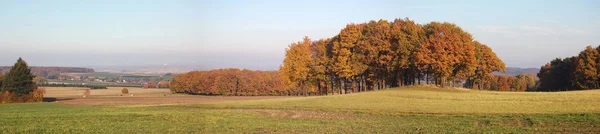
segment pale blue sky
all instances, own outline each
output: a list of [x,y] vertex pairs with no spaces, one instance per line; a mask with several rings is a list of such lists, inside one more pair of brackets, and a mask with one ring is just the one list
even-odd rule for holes
[[18,57],[22,57],[32,65],[51,66],[119,66],[160,65],[164,64],[194,66],[209,68],[222,68],[229,67],[259,69],[277,69],[284,56],[284,50],[291,42],[300,41],[305,35],[315,39],[324,38],[333,36],[348,23],[358,23],[381,19],[390,20],[407,17],[423,24],[432,21],[448,21],[456,24],[472,34],[479,41],[489,45],[508,66],[537,68],[555,57],[563,57],[575,55],[589,45],[600,45],[600,2],[595,0],[584,1],[570,0],[546,1],[505,1],[401,1],[397,0],[383,1],[353,1],[349,0],[335,1],[253,1],[249,0],[231,1],[224,0],[212,1],[141,0],[137,1],[108,0],[96,1],[62,0],[51,1],[41,0],[0,0],[0,65],[12,65]]

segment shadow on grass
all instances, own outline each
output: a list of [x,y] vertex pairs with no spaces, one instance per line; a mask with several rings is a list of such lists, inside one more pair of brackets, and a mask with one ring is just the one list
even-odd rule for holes
[[73,98],[58,98],[48,97],[44,97],[43,100],[43,102],[53,102],[60,101],[69,100],[73,100]]

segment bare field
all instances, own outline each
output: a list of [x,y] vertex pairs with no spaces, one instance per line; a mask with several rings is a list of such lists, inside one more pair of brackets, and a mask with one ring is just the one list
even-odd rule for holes
[[45,87],[46,93],[44,97],[49,98],[55,98],[60,103],[74,105],[98,105],[121,104],[170,104],[193,103],[204,103],[213,102],[232,101],[255,100],[267,99],[288,98],[283,96],[206,96],[193,95],[179,94],[173,94],[167,89],[154,89],[132,88],[127,87],[130,93],[135,95],[133,96],[121,96],[121,91],[124,87],[108,87],[108,89],[102,89],[90,90],[91,92],[89,97],[83,97],[83,93],[86,88],[68,87]]
[[[82,98],[84,91],[88,88],[74,87],[42,87],[46,89],[46,93],[43,97],[56,98]],[[128,90],[131,94],[144,96],[153,94],[156,95],[171,94],[171,92],[167,89],[147,89],[131,87],[127,87]],[[122,88],[124,87],[108,87],[108,89],[100,89],[90,90],[91,92],[90,93],[91,97],[106,96],[120,96]]]
[[240,96],[193,96],[178,96],[156,97],[132,97],[128,96],[116,97],[106,97],[84,98],[76,98],[61,100],[58,102],[60,103],[72,105],[100,105],[123,104],[135,105],[138,104],[191,104],[206,103],[215,102],[234,101],[257,100],[268,99],[289,98],[284,96],[246,96],[248,97]]

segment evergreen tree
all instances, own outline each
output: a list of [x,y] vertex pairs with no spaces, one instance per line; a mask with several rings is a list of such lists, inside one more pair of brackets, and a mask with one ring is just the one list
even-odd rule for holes
[[28,94],[34,91],[37,87],[35,83],[33,82],[33,78],[35,77],[31,72],[26,62],[20,58],[18,60],[6,75],[3,81],[2,88],[3,91],[7,91],[11,93],[14,93],[20,96],[23,95]]
[[2,87],[1,89],[2,85],[4,76],[3,74],[0,74],[0,92],[2,91]]

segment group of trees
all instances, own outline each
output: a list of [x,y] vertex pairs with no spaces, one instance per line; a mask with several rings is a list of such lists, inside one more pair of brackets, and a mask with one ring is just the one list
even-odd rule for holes
[[193,71],[175,76],[171,82],[170,86],[171,86],[170,90],[175,93],[201,94],[208,95],[240,96],[289,95],[293,95],[297,94],[297,91],[289,90],[283,86],[283,83],[277,71],[257,71],[234,69],[216,69],[218,70],[204,71]]
[[49,84],[48,83],[44,84],[38,84],[38,86],[45,87],[81,87],[93,89],[108,89],[107,86],[103,85],[93,85],[87,84],[89,85],[75,84],[68,84],[60,83],[62,84],[53,83]]
[[406,85],[431,84],[442,86],[459,86],[466,80],[472,81],[465,87],[480,89],[486,81],[493,79],[492,71],[505,71],[505,65],[488,46],[474,40],[471,35],[454,24],[446,22],[433,22],[423,25],[418,24],[408,19],[396,19],[392,22],[385,20],[373,21],[357,24],[348,24],[336,36],[326,39],[312,40],[306,37],[302,41],[290,44],[286,51],[286,55],[280,70],[285,87],[293,91],[297,91],[305,95],[336,94],[373,90]]
[[589,45],[586,49],[580,52],[579,55],[562,59],[563,58],[557,58],[548,63],[541,67],[540,71],[538,74],[540,86],[538,91],[562,91],[573,90],[596,89],[600,88],[600,46],[595,48]]
[[157,82],[152,80],[151,81],[143,85],[143,88],[170,88],[170,82],[165,80]]
[[[68,67],[40,67],[32,66],[31,68],[30,66],[31,73],[38,77],[41,77],[49,79],[58,79],[61,73],[92,73],[96,71],[93,69],[88,68]],[[3,73],[7,72],[12,68],[9,66],[4,66],[0,67],[0,72],[4,72]]]
[[26,62],[20,58],[18,60],[6,75],[2,76],[0,82],[1,87],[0,88],[0,103],[23,102],[35,102],[42,101],[45,90],[43,89],[38,89],[37,85],[33,80],[35,76],[31,72]]
[[[491,76],[491,78],[485,80],[480,83],[481,89],[484,89],[498,91],[533,91],[537,89],[538,88],[537,83],[537,78],[534,76],[530,74],[520,74],[516,76],[500,75],[495,75]],[[474,82],[471,80],[467,80],[465,84],[465,85],[469,85]]]

